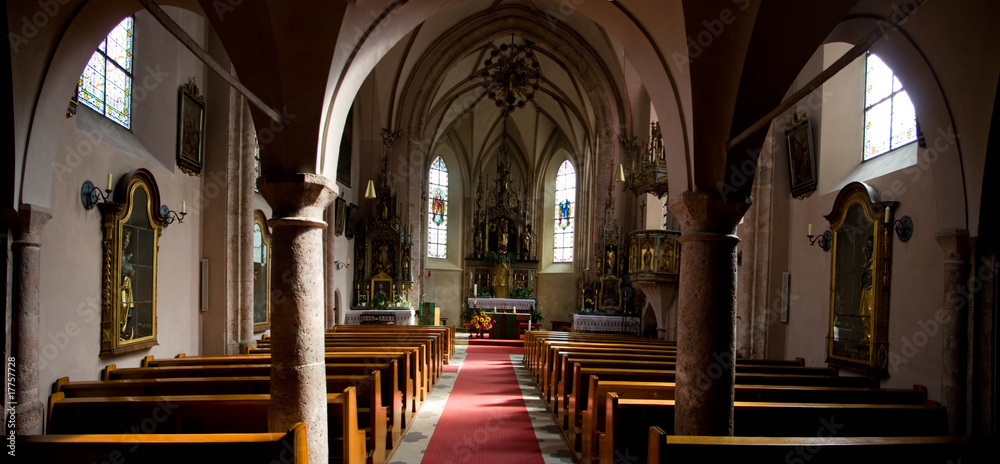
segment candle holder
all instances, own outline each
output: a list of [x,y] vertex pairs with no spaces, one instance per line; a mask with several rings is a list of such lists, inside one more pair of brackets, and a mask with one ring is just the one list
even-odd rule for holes
[[103,190],[99,189],[89,180],[85,180],[81,188],[81,200],[84,207],[87,210],[93,209],[98,204],[109,201],[112,191],[110,188]]
[[183,223],[183,219],[187,213],[184,209],[179,213],[170,209],[167,205],[162,205],[160,209],[161,215],[165,217],[162,223],[163,227],[166,227],[176,221],[178,224]]
[[912,236],[914,226],[912,220],[908,215],[901,218],[901,219],[894,221],[892,227],[900,241],[907,242]]
[[829,230],[818,236],[811,235],[807,235],[811,246],[818,245],[822,250],[827,252],[831,249],[832,243],[832,235]]

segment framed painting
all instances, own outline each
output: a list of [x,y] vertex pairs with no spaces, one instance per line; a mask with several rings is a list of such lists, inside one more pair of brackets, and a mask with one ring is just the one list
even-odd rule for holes
[[344,233],[346,210],[346,201],[342,197],[338,197],[335,201],[335,229],[334,231],[336,236],[340,236]]
[[205,107],[204,98],[200,94],[197,86],[192,78],[190,82],[182,86],[179,93],[178,108],[178,115],[177,164],[181,170],[191,175],[199,175],[203,165],[205,120]]
[[383,295],[387,303],[393,301],[394,296],[392,290],[393,285],[392,283],[392,279],[388,278],[373,278],[371,286],[371,302],[375,301],[376,296]]
[[355,235],[355,231],[357,226],[357,222],[359,211],[358,205],[354,204],[350,204],[347,209],[345,229],[344,233],[347,239],[353,239]]
[[621,307],[620,280],[616,277],[606,277],[601,280],[599,299],[599,309],[606,311],[618,311]]
[[792,196],[798,199],[804,199],[813,193],[816,189],[816,169],[814,148],[810,120],[802,113],[796,112],[792,120],[786,126],[785,134],[787,150],[789,158],[790,188]]

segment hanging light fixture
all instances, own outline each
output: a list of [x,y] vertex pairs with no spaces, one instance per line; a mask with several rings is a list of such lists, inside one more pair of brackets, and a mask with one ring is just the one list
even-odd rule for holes
[[539,88],[539,81],[541,77],[540,66],[533,49],[534,43],[528,40],[521,44],[515,44],[513,34],[510,43],[497,46],[491,42],[487,44],[488,56],[483,63],[484,67],[479,71],[479,78],[488,98],[506,115],[526,106],[527,102],[534,101],[535,93]]
[[373,180],[370,179],[368,182],[366,191],[365,196],[366,199],[375,199],[376,195],[375,188]]

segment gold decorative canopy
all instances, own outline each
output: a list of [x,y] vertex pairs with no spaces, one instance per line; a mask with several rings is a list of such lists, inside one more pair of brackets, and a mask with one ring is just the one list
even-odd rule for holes
[[667,168],[659,122],[651,122],[650,142],[642,154],[635,154],[636,148],[634,137],[629,139],[622,139],[621,142],[627,158],[631,158],[631,165],[625,176],[625,187],[635,195],[640,195],[646,193],[651,193],[661,198],[668,193],[668,181]]

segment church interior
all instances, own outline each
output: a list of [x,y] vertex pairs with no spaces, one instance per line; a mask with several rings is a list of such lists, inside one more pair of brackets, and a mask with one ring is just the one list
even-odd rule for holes
[[[336,461],[326,447],[347,430],[327,422],[322,376],[330,376],[332,354],[351,336],[393,344],[361,329],[391,326],[426,346],[427,371],[415,378],[413,407],[435,408],[434,384],[490,360],[476,340],[512,339],[511,364],[525,372],[558,422],[563,422],[562,400],[544,399],[569,374],[548,374],[544,346],[629,340],[616,353],[637,358],[664,348],[676,366],[676,403],[668,435],[729,436],[740,434],[741,379],[756,366],[787,359],[887,391],[914,390],[940,414],[943,437],[995,437],[997,432],[997,219],[997,184],[987,180],[1000,171],[1000,4],[989,0],[848,0],[784,2],[756,0],[37,0],[7,2],[3,12],[10,45],[5,62],[4,137],[0,199],[6,374],[5,433],[11,440],[53,433],[57,384],[107,381],[115,369],[148,368],[149,360],[267,355],[271,381],[263,431],[282,434],[298,421],[312,461]],[[388,440],[368,438],[368,462],[410,462],[392,448],[413,424],[405,393],[401,416],[370,420],[389,423]],[[646,462],[612,457],[612,445],[573,436],[574,414],[561,427],[572,457],[547,462]],[[466,460],[435,450],[436,459]],[[646,441],[648,426],[633,433]]]

